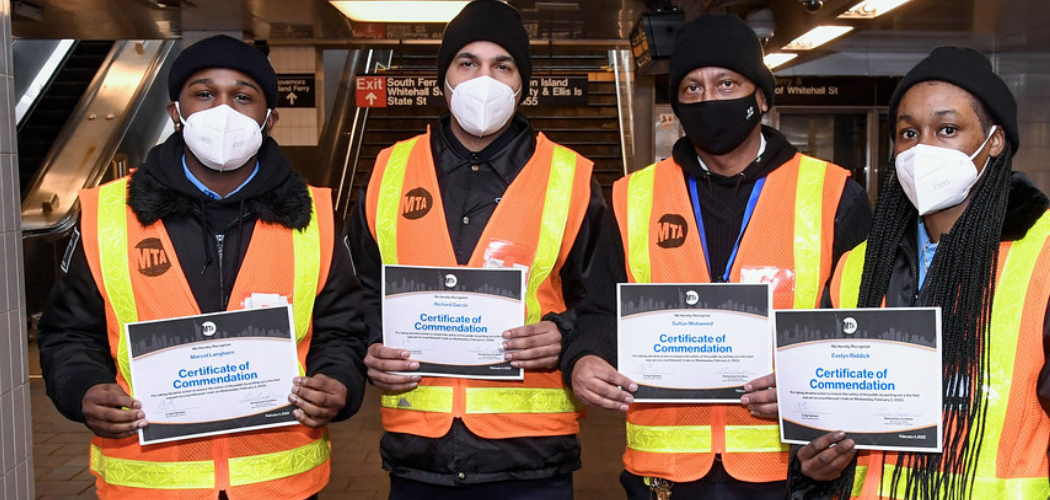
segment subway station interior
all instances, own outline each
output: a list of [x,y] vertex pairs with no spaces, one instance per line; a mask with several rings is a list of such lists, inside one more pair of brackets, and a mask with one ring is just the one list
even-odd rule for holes
[[[47,400],[37,358],[34,328],[58,273],[67,243],[79,216],[78,190],[111,181],[142,163],[148,150],[172,133],[165,76],[184,46],[221,32],[245,40],[267,53],[279,77],[279,121],[272,134],[299,172],[312,184],[331,188],[337,217],[347,217],[383,148],[424,131],[447,108],[433,78],[444,18],[404,19],[396,16],[424,12],[399,1],[257,0],[0,0],[0,405],[0,499],[94,499],[93,479],[88,469],[88,429],[63,418]],[[936,46],[969,46],[987,55],[1018,100],[1021,145],[1013,167],[1028,174],[1039,188],[1050,192],[1050,2],[1043,0],[898,0],[875,8],[860,0],[509,0],[521,13],[531,40],[533,90],[520,109],[539,132],[595,161],[594,175],[609,198],[614,180],[670,155],[671,144],[682,134],[667,99],[667,59],[673,27],[702,13],[736,13],[756,31],[777,79],[775,103],[763,122],[781,130],[800,151],[846,167],[874,201],[892,151],[887,105],[897,80]],[[380,467],[378,391],[370,386],[361,412],[349,421],[332,425],[333,476],[320,498],[386,499],[387,475]],[[582,425],[583,469],[574,476],[577,499],[623,497],[618,481],[624,443],[622,414],[592,409]],[[454,12],[466,2],[430,0],[428,7]],[[830,33],[828,41],[808,39],[807,35]],[[353,10],[358,3],[376,12]]]

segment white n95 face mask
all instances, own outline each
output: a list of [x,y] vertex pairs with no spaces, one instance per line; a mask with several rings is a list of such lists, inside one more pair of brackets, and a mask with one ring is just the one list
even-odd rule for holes
[[463,129],[467,132],[478,137],[483,137],[497,131],[505,125],[513,115],[515,108],[515,101],[518,94],[509,86],[489,76],[481,76],[461,83],[455,88],[451,88],[446,79],[446,85],[452,92],[450,108],[452,114]]
[[905,194],[921,215],[925,215],[957,205],[963,202],[980,177],[973,159],[985,146],[997,127],[993,126],[983,143],[971,156],[955,149],[919,144],[899,154],[895,161],[898,179]]
[[[250,158],[258,152],[263,140],[261,132],[272,111],[267,109],[267,117],[261,126],[253,119],[224,104],[209,109],[196,112],[183,120],[183,138],[186,145],[197,159],[208,168],[221,172],[235,170],[245,165]],[[181,110],[176,101],[176,106],[181,120]]]

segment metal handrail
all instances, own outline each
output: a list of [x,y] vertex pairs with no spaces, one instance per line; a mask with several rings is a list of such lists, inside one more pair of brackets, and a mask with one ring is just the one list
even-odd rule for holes
[[65,125],[29,186],[22,204],[22,225],[24,238],[60,234],[71,230],[79,215],[78,191],[82,188],[97,186],[106,177],[110,163],[129,130],[132,121],[141,108],[144,97],[157,80],[162,68],[178,42],[161,40],[119,41],[113,48]]

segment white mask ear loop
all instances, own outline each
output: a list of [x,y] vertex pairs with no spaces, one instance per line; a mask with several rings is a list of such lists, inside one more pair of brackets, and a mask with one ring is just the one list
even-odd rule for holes
[[181,110],[179,101],[175,101],[175,105],[177,110],[177,112],[179,119],[179,124],[181,127],[185,127],[185,120],[182,114],[181,115]]
[[969,155],[970,160],[973,160],[984,148],[990,140],[992,136],[997,129],[998,125],[993,125],[990,130],[987,136],[982,143],[978,149],[971,155]]

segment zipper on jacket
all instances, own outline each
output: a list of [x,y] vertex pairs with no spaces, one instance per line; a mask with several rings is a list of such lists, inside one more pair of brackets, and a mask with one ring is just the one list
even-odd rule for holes
[[215,237],[217,245],[217,255],[219,275],[220,296],[221,302],[221,310],[226,310],[228,302],[228,296],[226,290],[224,279],[224,268],[223,264],[224,260],[224,246],[225,234],[215,234]]

